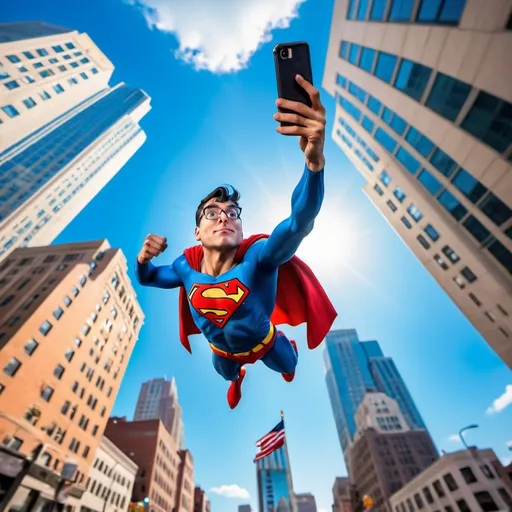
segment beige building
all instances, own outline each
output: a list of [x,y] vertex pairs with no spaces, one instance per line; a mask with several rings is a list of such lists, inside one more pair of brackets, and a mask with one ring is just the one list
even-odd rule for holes
[[145,135],[138,123],[150,109],[150,99],[144,92],[121,83],[113,87],[108,84],[115,67],[86,34],[41,23],[0,23],[0,261],[16,248],[49,244],[117,173],[144,143]]
[[352,486],[349,477],[336,477],[335,482],[332,489],[333,499],[332,512],[353,512],[354,509],[353,504],[354,499]]
[[512,368],[512,114],[512,68],[510,64],[512,0],[479,0],[449,1],[335,0],[323,86],[337,100],[332,138],[367,181],[363,190],[394,229],[506,364]]
[[87,491],[83,495],[81,501],[81,512],[126,512],[130,503],[135,479],[138,471],[138,466],[130,457],[126,455],[106,437],[104,436],[101,441],[96,453],[86,484]]
[[496,468],[500,464],[493,450],[479,450],[473,448],[443,455],[437,462],[424,471],[391,497],[390,502],[393,512],[413,512],[421,510],[425,512],[442,510],[467,512],[480,510],[489,511],[512,511],[512,497]]
[[33,456],[35,448],[44,444],[37,463],[44,468],[45,488],[38,488],[28,478],[12,501],[16,505],[36,499],[49,500],[67,463],[76,466],[72,476],[77,487],[82,490],[112,408],[143,321],[143,316],[127,273],[126,259],[119,249],[111,249],[107,241],[96,241],[32,248],[16,249],[0,266],[0,369],[0,440],[4,446],[23,456]]

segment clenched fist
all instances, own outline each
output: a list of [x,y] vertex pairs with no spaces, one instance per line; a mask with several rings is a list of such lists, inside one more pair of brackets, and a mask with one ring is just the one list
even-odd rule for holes
[[137,258],[137,261],[141,264],[146,264],[154,257],[156,257],[167,249],[167,238],[153,234],[149,234],[146,238]]

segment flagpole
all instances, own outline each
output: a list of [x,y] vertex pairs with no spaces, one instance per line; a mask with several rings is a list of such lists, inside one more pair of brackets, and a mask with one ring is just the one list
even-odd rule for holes
[[[297,512],[297,508],[296,503],[292,477],[291,468],[287,444],[286,429],[285,434],[284,449],[286,464],[286,468],[288,483],[290,491],[290,496],[291,512]],[[284,423],[284,413],[282,409],[280,413],[281,415],[281,419]]]

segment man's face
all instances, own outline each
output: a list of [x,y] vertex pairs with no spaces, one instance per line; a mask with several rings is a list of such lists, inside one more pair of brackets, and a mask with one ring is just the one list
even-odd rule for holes
[[238,217],[239,211],[234,203],[230,202],[220,203],[214,198],[207,202],[204,207],[200,221],[199,226],[195,228],[195,236],[196,240],[201,242],[204,247],[211,249],[225,249],[234,248],[239,246],[243,238],[242,227],[242,222]]

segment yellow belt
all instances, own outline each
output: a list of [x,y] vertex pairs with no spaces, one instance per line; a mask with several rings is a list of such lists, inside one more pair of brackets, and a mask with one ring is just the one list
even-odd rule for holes
[[245,357],[253,353],[257,353],[263,349],[267,345],[272,341],[275,332],[275,328],[273,324],[270,324],[269,332],[265,338],[256,346],[249,352],[237,353],[229,353],[222,350],[210,343],[210,346],[213,351],[221,355],[231,355],[237,357]]

